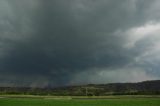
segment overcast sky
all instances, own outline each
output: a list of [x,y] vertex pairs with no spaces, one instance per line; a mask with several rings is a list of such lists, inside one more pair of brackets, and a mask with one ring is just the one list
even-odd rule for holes
[[160,4],[160,0],[0,0],[0,86],[26,86],[37,87],[74,85],[94,83],[96,84],[118,82],[135,82],[147,80],[156,80],[160,79]]

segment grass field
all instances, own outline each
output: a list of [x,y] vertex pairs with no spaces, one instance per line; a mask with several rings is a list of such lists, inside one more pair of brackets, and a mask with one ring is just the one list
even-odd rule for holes
[[154,97],[150,96],[117,96],[99,97],[90,97],[92,98],[84,97],[61,97],[43,96],[0,96],[0,106],[160,106],[160,98],[159,96]]

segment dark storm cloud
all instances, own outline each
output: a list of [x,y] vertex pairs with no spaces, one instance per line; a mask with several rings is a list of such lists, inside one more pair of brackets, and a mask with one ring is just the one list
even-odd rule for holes
[[[146,73],[144,65],[139,65],[140,60],[136,64],[135,59],[142,55],[146,49],[145,41],[140,40],[141,44],[133,40],[134,47],[128,46],[130,38],[128,38],[130,30],[144,26],[150,21],[159,22],[159,15],[156,13],[159,9],[157,5],[160,2],[156,0],[151,1],[147,0],[105,0],[98,1],[94,0],[67,0],[69,1],[61,0],[27,0],[29,1],[21,0],[2,0],[0,4],[0,56],[0,71],[1,85],[6,85],[31,86],[45,86],[50,85],[55,86],[83,83],[103,83],[122,80],[122,81],[130,81],[129,77],[122,79],[121,78],[130,73],[132,77],[135,77],[135,73],[141,71],[142,80],[151,78]],[[116,73],[122,73],[119,79],[116,77]],[[103,79],[92,80],[101,77]],[[114,78],[108,77],[112,74]],[[153,41],[147,40],[152,44]],[[142,49],[141,46],[145,46]],[[131,70],[127,67],[131,67]],[[105,74],[101,76],[103,72]]]

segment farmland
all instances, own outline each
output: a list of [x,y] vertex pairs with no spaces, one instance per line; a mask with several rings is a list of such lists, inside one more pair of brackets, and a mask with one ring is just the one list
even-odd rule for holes
[[17,87],[0,87],[0,106],[160,106],[160,80],[156,81],[148,81],[137,83],[125,83],[105,84],[99,84],[101,85],[95,84],[77,86],[73,86],[54,88],[47,88]]
[[98,97],[94,96],[94,97],[76,96],[71,97],[69,96],[38,96],[22,95],[16,96],[18,95],[1,95],[0,98],[0,106],[160,106],[160,97],[158,96],[100,96]]

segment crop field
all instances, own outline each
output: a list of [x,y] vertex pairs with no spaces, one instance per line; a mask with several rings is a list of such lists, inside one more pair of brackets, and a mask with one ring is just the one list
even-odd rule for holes
[[62,97],[44,96],[15,96],[11,95],[13,96],[0,96],[0,106],[160,106],[160,97],[158,96],[116,96],[98,97]]

